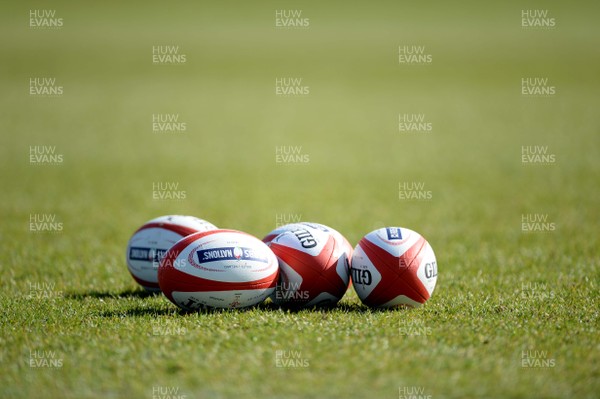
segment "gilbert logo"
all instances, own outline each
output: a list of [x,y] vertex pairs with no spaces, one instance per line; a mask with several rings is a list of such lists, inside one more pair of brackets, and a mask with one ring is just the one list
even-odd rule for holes
[[297,237],[298,241],[299,240],[302,247],[307,249],[312,248],[317,246],[317,242],[312,235],[307,229],[298,229],[300,230],[295,230],[291,232]]

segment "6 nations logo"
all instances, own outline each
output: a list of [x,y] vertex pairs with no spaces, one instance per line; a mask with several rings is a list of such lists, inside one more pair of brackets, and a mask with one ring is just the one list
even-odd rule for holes
[[200,265],[212,262],[229,260],[234,261],[239,261],[243,260],[260,262],[265,263],[269,262],[266,255],[258,252],[254,248],[240,247],[236,246],[234,247],[224,247],[205,249],[200,249],[198,248],[190,252],[188,259],[193,266],[199,268],[204,268]]
[[154,267],[158,267],[158,265],[168,250],[164,249],[150,248],[136,247],[131,247],[129,251],[129,260],[152,262]]

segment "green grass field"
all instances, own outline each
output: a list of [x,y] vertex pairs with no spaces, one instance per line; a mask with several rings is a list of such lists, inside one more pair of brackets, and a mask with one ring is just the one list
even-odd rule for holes
[[[7,398],[382,398],[594,398],[600,391],[599,289],[600,153],[600,28],[597,17],[600,7],[589,2],[466,2],[438,5],[428,2],[223,2],[48,3],[26,1],[0,5],[0,121],[0,181],[5,188],[0,198],[0,397]],[[414,310],[373,311],[363,306],[351,288],[336,309],[286,312],[266,303],[250,310],[183,314],[162,295],[148,296],[132,281],[125,263],[125,247],[132,232],[145,221],[164,214],[190,214],[262,237],[282,219],[295,218],[327,224],[342,232],[354,246],[368,231],[388,225],[404,226],[422,233],[434,247],[439,267],[438,287],[426,305]],[[522,27],[521,10],[547,10],[556,23],[552,29]],[[54,10],[64,25],[57,29],[30,28],[30,10]],[[187,61],[177,64],[153,64],[152,46],[176,45]],[[309,27],[282,29],[275,27],[275,10],[300,10]],[[175,115],[187,125],[184,132],[153,132],[152,114]],[[399,62],[399,46],[422,45],[433,61],[409,65]],[[547,78],[555,94],[536,96],[522,95],[523,78]],[[309,95],[277,96],[276,78],[300,78]],[[31,94],[31,78],[52,78],[63,94],[47,97]],[[431,131],[399,132],[399,115],[422,114]],[[432,195],[430,200],[401,200],[398,186],[416,182]],[[154,200],[153,183],[176,183],[181,200]],[[546,149],[553,162],[523,163],[523,146]],[[292,147],[308,158],[306,163],[277,163],[276,150]],[[61,156],[56,162],[31,163],[34,146]],[[551,231],[524,231],[523,218],[548,219],[533,226]],[[55,218],[48,231],[35,231],[37,218]],[[279,355],[294,356],[298,367],[280,367]]]

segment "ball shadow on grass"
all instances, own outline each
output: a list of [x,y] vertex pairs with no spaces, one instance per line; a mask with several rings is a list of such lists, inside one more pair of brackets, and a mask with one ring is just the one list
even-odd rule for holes
[[261,309],[275,311],[281,311],[293,313],[299,313],[305,311],[325,313],[368,313],[381,311],[378,309],[372,309],[358,303],[351,303],[343,302],[328,306],[299,307],[295,306],[278,305],[269,300],[256,306],[256,308]]
[[128,289],[120,292],[102,291],[74,292],[65,294],[65,298],[70,299],[75,299],[80,300],[88,298],[102,299],[109,298],[119,299],[120,298],[138,298],[155,297],[163,294],[159,292],[154,293],[139,289]]

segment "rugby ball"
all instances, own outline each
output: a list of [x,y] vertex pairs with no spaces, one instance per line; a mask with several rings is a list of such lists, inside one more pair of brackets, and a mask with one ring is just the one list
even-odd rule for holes
[[255,305],[265,300],[275,289],[279,271],[277,259],[268,246],[258,239],[246,233],[233,230],[214,230],[206,232],[194,233],[182,239],[169,249],[159,265],[158,279],[161,290],[170,301],[184,310],[194,310],[208,308],[241,308]]
[[433,292],[437,279],[437,265],[434,253],[428,242],[417,232],[402,227],[388,227],[376,230],[364,236],[355,248],[351,262],[351,272],[354,289],[363,303],[371,307],[380,307],[384,308],[404,306],[411,307],[418,307],[427,301]]
[[345,237],[338,231],[328,226],[319,223],[309,222],[298,222],[284,225],[277,228],[268,233],[263,239],[263,242],[269,244],[278,235],[284,232],[293,231],[297,229],[301,229],[307,226],[321,230],[331,234],[341,247],[346,258],[345,262],[349,273],[350,273],[350,261],[353,251],[353,247]]
[[319,306],[333,306],[342,298],[348,287],[349,275],[348,263],[342,244],[330,233],[304,224],[303,227],[284,232],[276,236],[270,243],[270,248],[277,257],[281,275],[275,291],[271,298],[275,304],[297,308]]
[[192,233],[217,229],[214,225],[206,221],[192,216],[169,215],[156,218],[147,222],[134,232],[127,245],[126,262],[130,273],[137,283],[149,292],[160,292],[157,275],[159,263],[161,259],[170,247],[182,238]]

